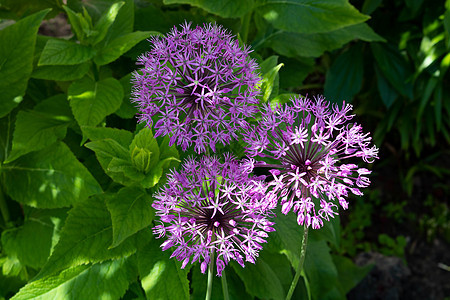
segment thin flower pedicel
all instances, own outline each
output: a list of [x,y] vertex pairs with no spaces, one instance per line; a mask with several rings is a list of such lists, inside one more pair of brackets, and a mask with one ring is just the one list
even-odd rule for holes
[[220,163],[217,157],[204,156],[200,159],[189,158],[184,163],[180,171],[173,171],[169,174],[167,184],[155,195],[156,199],[152,205],[156,210],[156,214],[160,219],[160,224],[153,228],[155,234],[166,239],[161,246],[164,251],[174,246],[175,249],[171,256],[181,261],[183,269],[188,263],[200,262],[202,274],[206,272],[207,267],[211,262],[211,255],[213,251],[217,254],[216,264],[217,268],[217,275],[221,276],[223,270],[230,260],[234,260],[244,267],[244,260],[253,263],[266,240],[267,233],[275,230],[268,218],[273,216],[272,210],[276,205],[275,195],[267,190],[267,185],[258,178],[249,176],[252,171],[251,165],[239,162],[229,155],[225,155],[225,163]]
[[151,39],[153,46],[151,50],[139,57],[137,64],[143,66],[134,75],[132,97],[140,112],[138,121],[145,122],[150,128],[153,124],[152,117],[159,116],[155,124],[155,136],[171,135],[170,145],[175,143],[181,146],[184,151],[193,144],[196,153],[204,153],[209,146],[214,152],[216,143],[229,144],[231,140],[237,138],[236,132],[248,127],[247,117],[251,117],[257,110],[256,105],[259,92],[256,86],[260,78],[256,72],[258,67],[255,61],[249,57],[250,48],[242,48],[229,32],[215,24],[207,24],[202,27],[191,28],[191,24],[184,23],[179,31],[175,26],[165,37],[155,37]]
[[338,215],[336,202],[345,210],[348,206],[347,197],[349,192],[358,195],[363,195],[360,189],[368,186],[370,181],[366,175],[372,173],[368,169],[358,167],[355,163],[359,159],[371,164],[378,156],[378,147],[370,145],[371,138],[368,133],[363,133],[361,125],[349,122],[354,116],[349,114],[353,106],[344,103],[341,108],[335,104],[331,105],[322,97],[318,97],[311,100],[306,97],[295,97],[290,104],[276,107],[272,109],[269,105],[265,105],[262,114],[262,119],[254,130],[250,130],[245,134],[245,139],[248,144],[247,151],[250,156],[259,156],[264,160],[255,162],[255,167],[267,167],[272,175],[270,183],[272,191],[280,195],[281,210],[285,214],[292,210],[298,215],[297,220],[298,224],[317,229],[323,227],[323,221]]

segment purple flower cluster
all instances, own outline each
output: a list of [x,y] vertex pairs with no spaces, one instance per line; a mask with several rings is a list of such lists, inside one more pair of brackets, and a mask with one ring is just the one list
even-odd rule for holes
[[152,205],[156,210],[156,216],[160,217],[160,224],[153,228],[155,234],[160,238],[164,236],[168,239],[161,244],[163,250],[175,247],[171,257],[175,257],[182,262],[182,269],[189,263],[200,262],[201,272],[205,273],[208,265],[211,261],[212,250],[216,253],[217,276],[221,276],[223,270],[230,260],[234,260],[244,267],[244,260],[254,263],[262,244],[266,242],[267,233],[273,231],[272,224],[268,218],[273,216],[272,210],[277,204],[275,194],[267,190],[268,186],[257,177],[252,177],[253,165],[248,161],[240,162],[226,153],[223,164],[217,157],[204,156],[200,159],[187,158],[179,171],[174,170],[169,174],[167,183],[160,192],[155,195],[156,199]]
[[350,192],[357,195],[362,195],[361,188],[365,188],[370,184],[370,180],[365,176],[372,172],[367,169],[358,167],[356,163],[360,159],[367,163],[372,163],[378,154],[378,147],[370,145],[371,138],[368,133],[363,133],[361,125],[348,122],[355,116],[349,114],[352,109],[351,105],[344,103],[341,108],[335,104],[330,107],[330,103],[319,97],[310,100],[306,97],[294,97],[290,103],[272,109],[269,105],[265,105],[262,112],[262,119],[256,127],[245,134],[245,139],[248,144],[247,151],[251,157],[260,156],[264,161],[255,161],[255,167],[267,167],[272,175],[270,183],[272,187],[271,191],[278,194],[280,198],[281,210],[285,214],[292,210],[298,215],[297,220],[299,225],[305,224],[315,229],[321,228],[324,221],[337,215],[337,202],[345,210],[348,206],[347,197]]
[[153,49],[139,57],[137,64],[143,67],[134,73],[132,96],[132,101],[136,103],[140,112],[139,121],[145,122],[150,128],[153,124],[152,117],[158,115],[159,119],[155,123],[155,136],[170,135],[170,146],[176,142],[184,151],[193,144],[196,153],[205,153],[208,146],[214,151],[217,143],[228,144],[233,139],[237,138],[236,132],[249,127],[246,117],[251,117],[257,110],[256,104],[259,91],[256,86],[260,79],[256,71],[258,67],[255,61],[249,58],[249,48],[242,48],[236,39],[219,25],[207,24],[202,27],[191,28],[191,24],[184,23],[179,31],[175,26],[165,37],[155,37],[151,40]]

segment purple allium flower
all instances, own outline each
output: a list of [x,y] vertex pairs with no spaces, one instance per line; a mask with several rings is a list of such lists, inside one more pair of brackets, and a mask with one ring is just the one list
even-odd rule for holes
[[256,86],[260,79],[256,71],[258,66],[254,60],[249,57],[250,48],[242,48],[234,37],[219,25],[209,24],[192,29],[191,24],[183,23],[180,31],[175,27],[164,37],[155,37],[151,39],[153,46],[151,50],[138,58],[137,64],[143,66],[134,75],[132,97],[140,110],[139,121],[145,122],[150,128],[153,124],[152,117],[159,114],[159,119],[155,124],[155,136],[171,134],[170,145],[177,143],[185,151],[192,143],[197,153],[205,152],[208,144],[214,152],[216,143],[229,144],[232,138],[237,138],[236,132],[249,126],[245,118],[253,115],[257,110],[256,105],[259,92]]
[[349,192],[358,195],[363,195],[360,189],[369,186],[370,180],[365,176],[372,172],[367,169],[358,167],[356,163],[360,159],[367,163],[372,163],[378,154],[378,147],[369,145],[371,138],[368,133],[363,133],[361,125],[348,122],[355,116],[349,114],[352,109],[350,104],[343,104],[341,108],[335,104],[331,105],[322,97],[318,97],[311,100],[306,97],[294,97],[291,103],[273,108],[265,104],[262,114],[262,119],[254,130],[250,130],[244,135],[248,146],[246,150],[250,156],[258,156],[265,160],[254,162],[254,167],[267,167],[272,175],[270,183],[272,187],[271,191],[277,193],[280,197],[281,211],[285,214],[292,210],[298,215],[297,220],[299,225],[305,224],[315,229],[321,228],[324,220],[328,220],[338,214],[336,202],[345,210],[348,206],[347,197]]
[[160,224],[153,228],[154,233],[160,238],[164,236],[168,239],[161,244],[163,251],[172,247],[176,248],[171,256],[182,262],[182,269],[189,263],[200,262],[201,272],[205,273],[211,258],[212,249],[217,253],[216,263],[218,276],[221,276],[223,270],[230,260],[235,260],[244,268],[244,260],[254,263],[262,244],[266,242],[267,233],[274,231],[272,224],[268,218],[273,216],[272,210],[276,207],[277,202],[274,193],[267,191],[268,185],[257,177],[250,177],[253,167],[247,162],[239,162],[230,155],[226,153],[223,164],[216,157],[205,156],[200,159],[188,158],[183,164],[180,171],[171,171],[166,184],[155,196],[155,200],[152,206],[156,209],[156,216],[160,217]]

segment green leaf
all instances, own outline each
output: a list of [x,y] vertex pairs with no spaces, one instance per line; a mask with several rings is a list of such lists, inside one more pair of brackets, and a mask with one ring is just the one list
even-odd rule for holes
[[376,72],[377,84],[379,93],[382,100],[386,108],[390,108],[394,103],[398,96],[397,92],[395,90],[384,77],[378,67],[375,65],[374,67]]
[[41,66],[34,69],[31,75],[32,78],[48,80],[59,81],[71,81],[76,80],[81,78],[88,72],[90,67],[90,62],[80,64],[76,65],[54,66]]
[[167,5],[172,4],[188,4],[199,7],[203,9],[208,12],[218,15],[225,18],[233,18],[242,17],[253,9],[254,4],[254,0],[230,0],[220,1],[198,0],[163,0],[163,3]]
[[94,196],[76,206],[70,210],[64,226],[62,230],[60,239],[46,264],[42,269],[35,279],[39,279],[57,273],[62,270],[67,268],[90,263],[96,263],[111,259],[121,258],[135,253],[137,248],[139,239],[146,240],[151,234],[150,229],[143,230],[138,234],[128,239],[113,249],[108,249],[112,242],[113,232],[110,213],[108,211],[104,201],[106,196],[104,194]]
[[348,293],[352,289],[366,276],[373,267],[373,265],[368,265],[361,267],[355,265],[351,259],[342,256],[332,255],[332,260],[335,265],[338,272],[338,279],[340,288],[344,295]]
[[82,165],[65,144],[60,141],[42,150],[30,153],[19,158],[13,162],[3,166],[3,171],[5,171],[5,184],[7,192],[13,199],[19,202],[33,207],[46,208],[53,208],[66,207],[82,201],[91,195],[101,192],[101,189],[99,185],[86,168]]
[[101,128],[83,127],[82,129],[92,142],[87,143],[85,146],[94,151],[99,162],[107,175],[117,182],[126,185],[131,185],[135,182],[129,178],[131,172],[130,168],[135,169],[132,165],[128,148],[132,141],[133,136],[131,132],[124,130],[109,128]]
[[278,93],[279,81],[279,75],[278,73],[280,69],[284,64],[277,64],[278,60],[278,56],[271,56],[262,62],[260,67],[262,76],[261,88],[262,98],[263,102],[266,102],[270,100],[272,95],[276,95]]
[[86,46],[62,39],[51,39],[47,41],[40,58],[37,66],[52,65],[75,65],[80,64],[89,60],[94,57],[95,51],[90,47]]
[[125,3],[126,2],[117,2],[113,4],[112,4],[109,9],[105,12],[96,24],[95,25],[93,30],[97,32],[96,36],[95,34],[91,40],[92,45],[94,45],[98,43],[103,40],[108,32],[108,30],[115,20],[115,19],[121,8]]
[[22,101],[33,66],[33,54],[35,49],[36,37],[38,29],[44,17],[51,10],[47,9],[27,17],[10,26],[0,31],[0,93],[1,97],[0,106],[0,118],[6,115]]
[[176,262],[175,258],[171,259],[169,257],[169,253],[163,252],[159,246],[161,243],[153,239],[145,247],[138,252],[138,268],[142,286],[145,292],[147,299],[190,299],[189,287],[189,283],[186,270],[180,269],[180,264]]
[[126,258],[120,258],[116,260],[107,261],[97,264],[76,267],[67,269],[58,274],[32,281],[22,288],[12,299],[16,300],[25,299],[119,299],[124,295],[131,281],[135,279],[135,272],[133,269],[133,256]]
[[361,24],[353,25],[330,32],[314,34],[305,34],[285,32],[280,32],[273,35],[266,41],[266,45],[271,47],[278,53],[290,57],[295,57],[299,56],[304,57],[318,57],[326,51],[334,50],[351,41],[357,39],[368,41],[384,41],[384,39],[378,36],[367,24],[363,23]]
[[67,128],[73,120],[72,114],[66,96],[61,94],[47,99],[35,106],[33,110],[29,111],[19,111],[16,118],[15,128],[12,146],[12,150],[6,162],[10,162],[25,154],[42,149],[65,137]]
[[111,197],[106,199],[106,204],[111,215],[113,231],[113,241],[110,248],[114,248],[124,241],[125,239],[146,227],[151,227],[151,223],[154,217],[154,209],[151,207],[152,199],[143,189],[132,187],[125,187]]
[[244,283],[247,292],[250,294],[263,299],[285,299],[285,292],[281,283],[276,274],[268,264],[259,256],[255,264],[247,263],[244,268],[237,264],[233,263],[232,265],[235,272],[237,273]]
[[342,103],[342,101],[351,102],[353,98],[361,89],[363,80],[363,53],[361,44],[356,44],[347,51],[339,55],[333,63],[327,73],[324,88],[324,95],[329,101],[337,103]]
[[371,43],[370,46],[376,62],[381,72],[387,80],[397,92],[406,97],[413,100],[413,87],[411,83],[408,79],[412,75],[407,62],[402,56],[397,49],[391,46],[385,45],[378,43]]
[[281,253],[286,255],[294,269],[298,266],[299,262],[299,258],[303,233],[303,226],[298,225],[295,214],[282,215],[279,211],[280,216],[277,219],[277,221],[274,226],[276,231],[271,233],[271,239],[275,239],[280,243],[281,249]]
[[68,17],[71,28],[77,37],[78,41],[84,41],[85,35],[82,23],[86,21],[82,15],[81,13],[77,13],[72,10],[67,6],[64,5],[62,6],[66,13]]
[[333,31],[345,27],[363,22],[369,19],[369,16],[363,15],[346,0],[322,1],[298,0],[284,1],[286,0],[267,0],[259,2],[255,11],[259,14],[268,22],[272,24],[275,28],[290,32],[305,33],[312,34]]
[[104,65],[112,62],[119,58],[123,54],[129,50],[138,43],[143,40],[153,35],[160,34],[156,32],[147,31],[147,32],[136,31],[116,38],[99,50],[97,54],[94,58],[94,62],[98,65]]
[[28,216],[23,225],[19,227],[3,231],[1,238],[3,249],[8,256],[16,258],[20,261],[21,264],[37,269],[44,265],[49,255],[51,250],[53,233],[61,222],[61,218],[56,216],[52,216],[48,211],[34,210],[32,214]]
[[431,77],[428,81],[424,91],[423,92],[417,114],[417,122],[423,122],[422,115],[424,111],[429,99],[430,99],[439,81],[437,77]]
[[[330,291],[337,281],[338,274],[331,257],[329,248],[324,240],[316,241],[311,237],[308,241],[304,266],[306,275],[310,285],[311,294],[313,299],[322,299],[322,295],[326,295],[329,290]],[[323,284],[325,281],[327,284]]]
[[131,98],[131,90],[132,86],[131,81],[131,73],[130,73],[120,79],[120,82],[123,88],[124,92],[124,97],[121,106],[115,113],[117,115],[122,118],[126,119],[130,119],[135,117],[138,112],[137,108],[134,105],[130,100]]
[[68,95],[74,116],[80,126],[96,126],[108,115],[116,111],[120,107],[123,97],[123,90],[119,81],[113,78],[109,78],[96,82],[87,77],[86,77],[74,82],[69,86]]

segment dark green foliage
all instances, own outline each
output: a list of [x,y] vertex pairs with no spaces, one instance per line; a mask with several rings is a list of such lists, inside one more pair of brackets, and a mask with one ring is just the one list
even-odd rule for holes
[[[260,65],[262,103],[286,103],[294,93],[324,93],[332,103],[353,102],[359,115],[375,132],[375,142],[380,146],[388,139],[406,167],[399,171],[403,189],[411,195],[415,173],[430,172],[442,179],[449,171],[434,164],[441,156],[431,153],[421,162],[424,152],[435,146],[447,147],[450,142],[450,110],[448,69],[450,65],[450,2],[436,1],[387,1],[378,0],[288,1],[228,0],[224,1],[180,0],[151,1],[147,0],[68,0],[65,6],[60,0],[0,0],[0,154],[0,298],[27,299],[35,298],[98,299],[102,298],[193,299],[204,297],[207,277],[200,273],[198,264],[182,269],[169,252],[163,252],[152,235],[153,220],[152,195],[163,182],[168,171],[178,166],[180,160],[193,152],[179,153],[175,146],[170,147],[168,138],[154,138],[152,130],[136,124],[136,109],[130,101],[131,76],[137,56],[149,49],[148,37],[164,33],[185,20],[198,24],[214,21],[224,25],[244,43],[252,46],[252,55]],[[304,271],[293,299],[342,299],[368,272],[370,268],[359,268],[341,254],[354,255],[361,250],[376,249],[384,253],[403,256],[404,238],[380,235],[377,247],[369,247],[362,241],[365,229],[371,226],[376,204],[365,206],[353,202],[349,208],[354,211],[342,231],[339,217],[325,224],[324,228],[310,233]],[[279,211],[274,231],[255,265],[248,263],[244,269],[236,263],[226,270],[231,299],[284,299],[298,264],[303,230],[292,215],[284,216]],[[426,204],[440,209],[420,220],[421,229],[429,237],[449,230],[447,206],[431,196]],[[43,18],[52,19],[59,14],[68,20],[73,35],[61,37],[37,34]],[[236,141],[229,148],[219,147],[218,152],[231,151],[241,158],[244,154],[242,143]],[[385,210],[396,218],[402,218],[403,204],[393,204]],[[222,299],[220,281],[215,278],[213,299]]]

